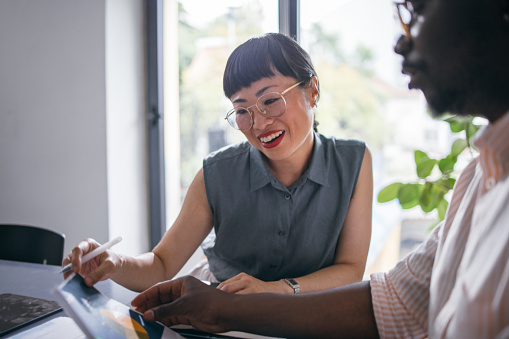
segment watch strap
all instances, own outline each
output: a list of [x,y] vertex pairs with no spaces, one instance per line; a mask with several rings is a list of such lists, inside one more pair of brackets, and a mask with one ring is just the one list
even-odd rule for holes
[[300,286],[294,279],[290,278],[286,278],[281,280],[283,281],[289,285],[294,291],[294,294],[299,294],[300,292]]

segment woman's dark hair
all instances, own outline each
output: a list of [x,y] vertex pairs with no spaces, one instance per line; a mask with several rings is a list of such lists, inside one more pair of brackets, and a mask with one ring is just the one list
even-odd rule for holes
[[276,71],[285,76],[292,77],[299,81],[307,81],[313,76],[317,76],[311,60],[307,52],[303,50],[295,40],[281,33],[269,33],[262,36],[249,39],[234,50],[227,61],[223,79],[223,87],[226,97],[229,98],[241,89],[249,86],[254,82],[266,77],[270,77],[274,76]]
[[284,34],[278,33],[269,33],[262,36],[252,38],[237,47],[232,53],[228,59],[223,78],[223,87],[226,97],[229,98],[234,94],[243,88],[249,87],[253,83],[263,78],[275,76],[275,71],[279,72],[281,75],[295,78],[297,82],[301,81],[305,81],[301,86],[307,86],[312,76],[318,77],[308,54],[295,40]]

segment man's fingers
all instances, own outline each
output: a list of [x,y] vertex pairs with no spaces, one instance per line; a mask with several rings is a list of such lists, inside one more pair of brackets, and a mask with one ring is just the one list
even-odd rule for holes
[[[192,277],[187,276],[175,280],[163,282],[153,286],[140,294],[130,303],[142,314],[147,321],[159,321],[168,326],[183,324],[191,325],[196,328],[204,331],[213,332],[224,332],[225,328],[223,324],[218,322],[219,314],[218,308],[210,305],[223,304],[233,295],[222,292],[213,287],[207,285]],[[213,302],[214,299],[220,300],[217,302]]]
[[153,286],[141,293],[136,297],[132,300],[131,305],[137,308],[138,311],[143,312],[156,306],[170,302],[180,297],[180,284],[176,281],[159,283]]
[[169,303],[167,303],[153,308],[147,312],[145,313],[152,313],[153,317],[153,320],[162,322],[168,325],[168,321],[171,321],[172,316],[173,318],[173,313],[172,313],[174,308],[173,304]]

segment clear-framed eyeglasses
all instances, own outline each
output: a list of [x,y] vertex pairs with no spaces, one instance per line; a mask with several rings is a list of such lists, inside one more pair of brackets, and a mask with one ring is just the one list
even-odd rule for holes
[[248,130],[254,125],[254,115],[253,108],[256,107],[261,114],[269,118],[273,118],[278,117],[284,114],[286,110],[286,102],[284,95],[294,88],[303,83],[304,80],[293,85],[280,93],[276,92],[268,92],[259,97],[254,105],[247,107],[236,107],[228,112],[225,118],[232,127],[238,130]]
[[397,16],[401,24],[404,35],[409,39],[411,38],[410,25],[416,14],[415,13],[413,5],[410,0],[406,0],[402,2],[393,2],[396,17]]

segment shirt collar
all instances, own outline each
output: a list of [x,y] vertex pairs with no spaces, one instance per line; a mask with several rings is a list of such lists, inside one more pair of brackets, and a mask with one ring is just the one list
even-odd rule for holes
[[328,179],[329,165],[328,163],[325,150],[319,135],[315,131],[314,138],[314,143],[313,154],[311,162],[308,171],[303,175],[307,174],[309,179],[321,185],[325,186],[329,186]]
[[[321,185],[328,186],[328,178],[327,174],[328,170],[328,164],[323,145],[319,136],[315,131],[314,136],[314,142],[311,162],[309,167],[302,176],[304,178],[309,179]],[[269,184],[273,177],[263,161],[262,154],[260,151],[251,145],[250,148],[250,187],[251,191],[259,189],[267,184]]]
[[479,131],[478,136],[474,142],[474,145],[478,148],[480,153],[479,160],[482,167],[483,171],[488,177],[492,177],[497,180],[506,175],[509,169],[509,111],[492,124],[490,124],[484,127]]

